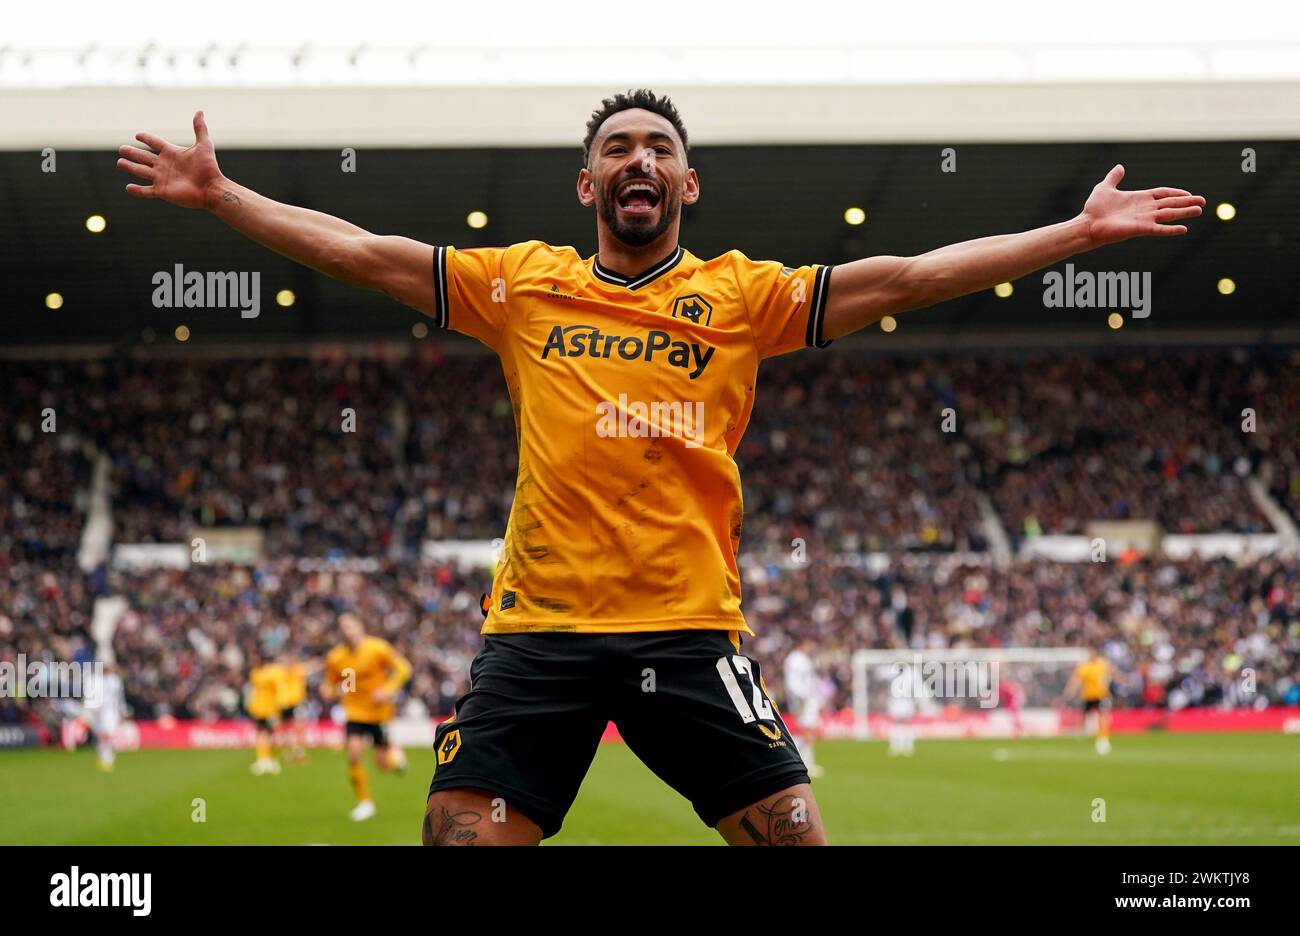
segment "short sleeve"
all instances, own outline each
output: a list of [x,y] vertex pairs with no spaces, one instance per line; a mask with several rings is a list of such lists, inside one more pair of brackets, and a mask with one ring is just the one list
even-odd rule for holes
[[459,249],[453,246],[435,247],[434,267],[435,318],[439,327],[456,331],[474,337],[494,350],[498,348],[508,322],[508,288],[516,273],[525,245],[518,244],[508,247],[490,247]]
[[804,347],[826,348],[832,341],[823,337],[823,322],[832,266],[816,264],[792,268],[775,261],[753,261],[740,252],[732,252],[736,281],[746,304],[753,336],[761,358],[776,356]]

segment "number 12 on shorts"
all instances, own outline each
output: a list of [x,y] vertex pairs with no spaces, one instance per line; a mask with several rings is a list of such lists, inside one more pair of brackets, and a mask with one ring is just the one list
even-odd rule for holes
[[[751,663],[745,656],[733,655],[730,659],[725,656],[717,659],[716,668],[731,700],[746,724],[759,720],[764,721],[775,721],[771,704],[753,677]],[[748,678],[752,691],[752,708],[746,700],[736,675],[738,673]]]

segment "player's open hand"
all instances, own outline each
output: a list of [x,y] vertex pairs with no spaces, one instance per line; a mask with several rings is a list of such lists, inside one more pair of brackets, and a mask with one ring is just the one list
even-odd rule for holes
[[147,181],[148,185],[133,183],[126,185],[126,192],[137,197],[161,199],[177,206],[188,208],[204,208],[210,189],[222,176],[201,110],[194,115],[193,124],[196,140],[193,145],[185,148],[174,145],[151,133],[142,132],[135,137],[149,149],[128,145],[120,147],[117,167]]
[[1116,165],[1093,190],[1084,207],[1082,217],[1087,222],[1089,235],[1095,247],[1141,236],[1173,236],[1187,233],[1187,227],[1181,224],[1169,223],[1200,216],[1205,198],[1180,189],[1165,187],[1136,191],[1120,191],[1118,185],[1126,173],[1122,165]]

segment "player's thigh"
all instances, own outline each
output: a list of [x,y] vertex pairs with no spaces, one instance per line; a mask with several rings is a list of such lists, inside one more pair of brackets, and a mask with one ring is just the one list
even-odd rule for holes
[[725,818],[786,789],[810,782],[807,770],[777,707],[766,693],[758,663],[735,646],[726,631],[689,631],[623,636],[615,720],[627,745],[654,773],[688,799],[703,822],[712,828]]
[[507,824],[519,812],[547,838],[558,831],[591,764],[609,716],[600,666],[601,637],[575,634],[487,635],[484,646],[471,665],[471,689],[457,701],[453,719],[440,724],[435,735],[436,768],[430,788],[431,795],[454,790],[481,790],[492,794],[493,822]]
[[810,785],[804,783],[794,785],[762,798],[742,809],[723,818],[715,827],[729,845],[827,845],[827,840],[818,805]]
[[512,845],[538,845],[543,837],[543,830],[519,810],[511,810],[502,797],[490,791],[463,787],[438,790],[429,795],[422,831],[422,843],[429,846]]
[[346,737],[345,742],[345,751],[348,761],[354,763],[359,762],[362,758],[366,743],[366,738],[363,734],[349,732]]
[[369,744],[374,758],[379,767],[386,769],[391,743],[387,723],[377,723],[367,726],[365,737]]

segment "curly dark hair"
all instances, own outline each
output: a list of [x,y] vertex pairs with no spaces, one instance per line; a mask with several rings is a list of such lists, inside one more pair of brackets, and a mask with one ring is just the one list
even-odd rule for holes
[[601,107],[593,112],[586,128],[586,135],[583,142],[583,164],[588,166],[591,147],[601,126],[611,116],[627,109],[643,109],[661,116],[670,122],[679,136],[685,153],[689,152],[688,135],[677,109],[668,96],[658,96],[649,89],[629,89],[627,93],[618,92],[613,97],[602,100]]

